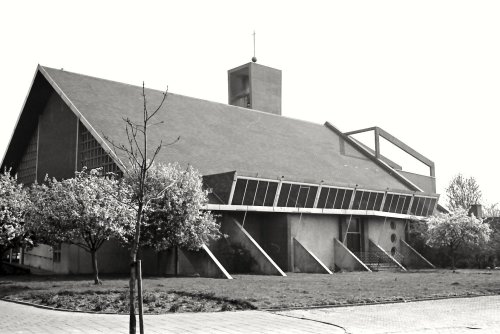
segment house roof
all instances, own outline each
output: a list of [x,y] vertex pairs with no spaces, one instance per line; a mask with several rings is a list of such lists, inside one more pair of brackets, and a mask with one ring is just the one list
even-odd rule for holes
[[[163,162],[178,162],[182,165],[191,164],[204,175],[235,171],[246,174],[254,174],[313,182],[325,181],[332,184],[353,185],[374,189],[415,190],[375,161],[341,134],[327,126],[244,108],[168,93],[167,100],[157,115],[156,121],[164,121],[161,125],[150,127],[148,135],[152,147],[161,141],[168,143],[180,136],[180,140],[173,145],[163,148],[156,160]],[[38,70],[78,116],[86,127],[102,140],[105,135],[118,143],[126,143],[123,118],[139,121],[143,109],[142,87],[39,66]],[[154,109],[162,100],[162,91],[145,89],[149,108]]]

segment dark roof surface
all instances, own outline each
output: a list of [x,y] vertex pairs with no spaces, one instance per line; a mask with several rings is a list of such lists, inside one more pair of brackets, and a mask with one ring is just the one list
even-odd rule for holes
[[[149,139],[153,146],[163,140],[164,144],[180,136],[180,141],[163,149],[158,157],[158,161],[191,164],[203,174],[215,174],[234,170],[274,177],[284,176],[288,179],[304,180],[333,183],[380,189],[395,189],[406,190],[410,189],[326,126],[242,108],[169,93],[166,102],[157,116],[157,121],[165,121],[161,125],[150,128]],[[142,114],[142,87],[125,84],[50,68],[41,67],[101,137],[105,135],[120,143],[126,143],[123,117],[138,121]],[[146,93],[149,107],[153,109],[161,100],[163,92],[147,89]]]

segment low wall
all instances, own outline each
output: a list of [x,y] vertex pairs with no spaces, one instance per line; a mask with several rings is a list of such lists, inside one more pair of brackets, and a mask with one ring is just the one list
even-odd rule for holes
[[49,271],[54,271],[52,256],[52,249],[49,245],[41,245],[30,250],[25,251],[24,256],[24,264],[28,266]]
[[294,272],[315,273],[321,273],[332,274],[332,272],[311,252],[300,243],[297,239],[293,238],[294,264]]
[[385,259],[387,262],[391,262],[401,269],[401,270],[406,271],[406,268],[400,263],[392,256],[386,251],[381,247],[374,242],[373,240],[369,239],[370,247],[370,251],[373,251],[378,252],[382,254],[385,254]]
[[401,241],[400,247],[400,252],[404,257],[403,263],[407,268],[416,269],[426,269],[430,268],[434,269],[436,267],[426,259],[412,247],[404,241]]
[[[179,250],[179,275],[188,274],[196,274],[202,277],[221,278],[233,279],[212,253],[204,244],[201,249],[197,251]],[[184,259],[181,261],[181,256]]]
[[[65,244],[61,244],[61,252],[60,261],[57,262],[53,261],[53,247],[43,244],[24,253],[24,261],[25,265],[53,272],[59,274],[92,274],[92,268],[91,257],[90,253],[75,245]],[[97,257],[99,273],[129,273],[129,259],[128,250],[117,241],[113,239],[105,242],[97,252]]]
[[360,260],[344,245],[337,239],[335,237],[334,241],[335,257],[335,265],[344,270],[351,271],[367,271],[371,272],[371,270]]

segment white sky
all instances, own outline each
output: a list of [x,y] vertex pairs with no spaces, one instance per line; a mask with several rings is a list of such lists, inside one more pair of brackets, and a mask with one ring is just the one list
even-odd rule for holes
[[[3,156],[38,63],[47,66],[138,85],[144,81],[149,88],[164,89],[168,84],[170,92],[227,103],[227,70],[248,62],[253,55],[252,31],[257,31],[256,55],[260,64],[283,70],[283,115],[320,123],[328,120],[344,132],[377,125],[394,135],[436,163],[438,190],[442,194],[450,179],[459,172],[476,178],[488,203],[500,202],[500,180],[498,146],[500,95],[500,1],[311,1],[53,1],[2,1],[0,5],[0,62],[2,69],[0,79],[0,158]],[[395,158],[404,168],[410,165]]]

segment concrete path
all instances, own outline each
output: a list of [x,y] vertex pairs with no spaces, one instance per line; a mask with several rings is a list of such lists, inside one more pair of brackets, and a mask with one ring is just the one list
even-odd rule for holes
[[[161,315],[145,315],[145,333],[149,334],[180,333],[329,333],[336,334],[345,332],[333,326],[306,320],[296,319],[261,311],[242,311],[238,312],[192,313]],[[0,301],[0,333],[18,334],[23,333],[58,334],[128,333],[128,316],[120,315],[90,314],[55,311]]]
[[[171,333],[349,333],[355,334],[368,333],[417,333],[421,334],[436,333],[500,333],[500,296],[487,297],[466,298],[431,301],[351,307],[288,311],[272,313],[259,311],[225,312],[210,313],[157,315],[145,316],[146,334]],[[102,315],[54,311],[0,301],[0,333],[32,333],[51,334],[74,333],[128,333],[128,316],[116,315]]]
[[493,296],[489,297],[462,298],[404,303],[338,308],[307,310],[280,312],[280,314],[296,318],[304,318],[333,324],[345,328],[346,332],[355,334],[400,333],[418,333],[422,334],[433,333],[454,333],[500,333],[500,296]]

